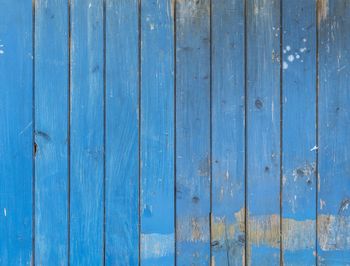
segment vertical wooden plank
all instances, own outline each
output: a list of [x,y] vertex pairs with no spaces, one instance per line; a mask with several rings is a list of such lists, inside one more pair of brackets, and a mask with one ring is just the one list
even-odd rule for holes
[[244,137],[245,133],[244,116],[245,103],[244,94],[244,45],[244,2],[240,0],[225,0],[221,1],[212,1],[212,158],[213,166],[212,173],[212,249],[212,265],[245,265],[245,236],[244,227],[245,189],[244,158],[245,142]]
[[316,1],[294,0],[296,1],[283,1],[282,13],[283,45],[283,88],[283,143],[282,162],[283,166],[282,213],[282,247],[284,265],[315,265],[316,239],[316,191],[317,187],[316,172],[316,88]]
[[280,261],[280,58],[280,0],[248,0],[247,5],[247,112],[247,211],[247,261],[253,265],[278,265]]
[[141,265],[174,265],[175,260],[174,223],[175,206],[174,197],[174,34],[172,1],[145,0],[141,2],[141,107],[141,140],[141,155],[140,159],[141,167],[141,205],[140,209],[141,221]]
[[138,227],[139,217],[139,165],[138,160],[139,156],[138,113],[138,84],[139,80],[138,49],[138,0],[107,0],[106,5],[106,265],[138,265],[139,257],[139,231]]
[[32,66],[33,62],[32,45],[32,1],[14,1],[0,0],[0,7],[0,104],[1,121],[0,126],[0,206],[1,210],[0,221],[0,265],[29,265],[32,260],[32,200],[33,146],[33,123],[32,118],[33,92],[33,71]]
[[71,92],[70,137],[70,223],[70,264],[75,265],[101,265],[103,261],[103,224],[104,210],[103,206],[104,158],[104,93],[103,70],[104,65],[103,54],[103,0],[72,0],[71,5]]
[[350,82],[350,52],[349,48],[350,40],[350,2],[346,0],[331,1],[323,0],[318,2],[319,37],[318,41],[319,47],[319,145],[319,159],[318,222],[318,265],[345,265],[350,264],[350,195],[349,191],[350,183],[350,166],[349,162],[350,154],[350,144],[349,140],[350,130],[350,110],[349,106],[350,98],[349,86]]
[[67,147],[68,125],[68,1],[54,1],[36,0],[35,5],[35,119],[35,140],[36,146],[35,169],[35,259],[37,264],[44,265],[50,265],[58,263],[62,265],[67,264],[68,254],[68,164]]
[[177,265],[207,265],[210,260],[210,230],[209,226],[210,206],[210,0],[188,0],[176,2],[176,202]]

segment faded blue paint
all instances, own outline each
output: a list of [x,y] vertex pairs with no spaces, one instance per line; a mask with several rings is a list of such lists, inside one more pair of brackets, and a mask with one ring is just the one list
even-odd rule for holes
[[[175,261],[174,216],[174,106],[174,32],[172,11],[173,9],[171,0],[162,1],[152,0],[141,1],[141,101],[140,106],[141,112],[140,145],[141,181],[141,204],[140,208],[141,222],[141,265],[174,265]],[[172,242],[172,249],[167,248],[166,252],[162,251],[162,247],[171,245]],[[166,234],[168,239],[163,244],[163,239]],[[149,237],[156,234],[160,237]],[[149,249],[150,245],[154,248]]]
[[[247,140],[247,196],[247,211],[248,221],[250,216],[280,214],[280,59],[280,1],[250,0],[247,3],[247,72]],[[247,230],[247,261],[253,265],[260,261],[260,265],[278,265],[280,260],[279,248],[268,248],[252,242],[253,234],[260,234],[248,225]],[[278,238],[280,234],[279,226],[272,233],[274,238]]]
[[[345,265],[350,264],[349,233],[345,228],[349,228],[350,204],[350,166],[349,162],[350,150],[349,136],[350,132],[350,114],[349,110],[350,94],[349,86],[350,82],[350,70],[349,66],[350,58],[350,2],[346,0],[324,1],[319,11],[319,81],[319,180],[318,203],[318,265]],[[320,220],[320,216],[336,216],[336,223],[330,223]]]
[[16,1],[0,0],[0,7],[0,112],[1,116],[0,125],[0,240],[0,265],[30,265],[32,261],[32,205],[33,199],[32,195],[33,137],[33,122],[32,118],[33,96],[33,84],[32,23],[32,1]]
[[104,169],[103,165],[104,155],[104,93],[103,70],[104,65],[103,50],[103,0],[72,0],[71,5],[71,41],[70,45],[71,53],[70,70],[71,76],[70,101],[71,105],[70,116],[70,265],[103,265],[103,226],[104,218],[103,197]]
[[245,176],[244,172],[245,156],[245,145],[244,136],[245,132],[244,117],[245,104],[244,79],[244,24],[244,2],[240,0],[226,0],[222,1],[212,1],[212,88],[212,215],[212,228],[223,222],[225,233],[218,235],[215,229],[212,239],[212,253],[214,265],[244,265],[245,232],[241,230],[243,224],[233,214],[245,209]]
[[37,264],[50,265],[57,263],[64,266],[68,261],[68,141],[68,72],[68,2],[59,0],[52,1],[36,0],[35,5],[35,112],[35,140],[37,147],[35,159],[35,260]]
[[[311,220],[315,223],[316,217],[316,194],[317,190],[316,169],[316,155],[317,151],[316,142],[316,23],[316,0],[309,1],[308,0],[282,1],[282,15],[283,29],[282,42],[283,78],[282,96],[283,114],[283,142],[282,163],[283,167],[282,178],[282,214],[283,218],[289,218],[300,221]],[[298,236],[295,232],[296,228],[288,228],[286,223],[282,223],[282,237],[283,259],[284,265],[315,265],[316,239],[316,227],[309,227],[310,232],[303,230],[304,234],[315,241],[311,244],[304,250],[287,250],[286,243],[292,242],[301,247],[305,241],[302,235]]]
[[138,265],[139,259],[139,231],[138,227],[139,221],[139,153],[138,102],[139,96],[138,89],[139,74],[138,55],[138,0],[106,0],[106,7],[106,203],[106,265]]

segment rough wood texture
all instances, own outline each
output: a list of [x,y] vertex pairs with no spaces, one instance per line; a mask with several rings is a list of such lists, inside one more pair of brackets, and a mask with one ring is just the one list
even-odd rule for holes
[[346,0],[330,1],[323,0],[319,8],[319,56],[319,139],[318,214],[318,265],[345,265],[350,264],[350,211],[349,207],[350,201],[349,195],[350,181],[349,177],[350,173],[349,152],[350,144],[349,140],[350,128],[350,112],[349,108],[350,94],[349,88],[350,80],[350,72],[349,68],[350,56],[349,46],[350,42],[350,2]]
[[[280,255],[279,245],[280,239],[279,217],[280,213],[280,62],[280,2],[268,0],[248,0],[247,5],[247,63],[247,126],[247,196],[247,262],[253,265],[279,265]],[[271,234],[266,236],[268,229]]]
[[104,257],[103,250],[103,228],[104,204],[103,199],[104,167],[104,93],[103,70],[104,65],[103,48],[103,0],[86,1],[82,0],[72,0],[71,5],[71,41],[70,46],[71,52],[70,71],[71,75],[70,94],[70,221],[70,265],[101,265]]
[[[284,265],[315,265],[316,239],[316,193],[317,189],[316,170],[316,155],[317,151],[316,142],[316,24],[316,1],[294,0],[296,1],[283,1],[282,18],[283,23],[282,28],[283,32],[282,41],[282,58],[283,76],[282,97],[283,115],[282,126],[283,141],[282,150],[282,163],[283,167],[282,176],[282,248]],[[297,221],[296,226],[291,226],[290,219]]]
[[35,4],[35,101],[35,141],[36,145],[35,164],[35,258],[36,264],[49,265],[57,263],[64,265],[68,260],[68,130],[68,53],[68,2],[57,0],[53,1],[37,0]]
[[212,1],[212,20],[211,24],[212,38],[212,218],[211,225],[212,264],[217,265],[245,265],[245,234],[244,219],[245,197],[245,142],[244,137],[245,133],[244,116],[245,105],[244,78],[244,54],[245,49],[244,42],[244,3],[240,0],[226,0],[222,1]]
[[210,260],[210,189],[210,18],[210,0],[188,1],[181,0],[176,2],[176,223],[177,265],[208,265]]
[[174,203],[174,33],[172,8],[172,1],[168,0],[159,1],[155,0],[142,1],[141,8],[141,105],[141,126],[140,130],[141,144],[140,148],[141,176],[141,207],[140,211],[141,219],[141,259],[142,265],[175,265],[175,239],[174,224],[175,220]]
[[106,210],[106,265],[137,265],[139,260],[139,156],[139,128],[138,123],[139,112],[138,108],[139,90],[138,84],[139,80],[138,49],[138,0],[106,0],[106,7],[106,135],[106,200],[105,204]]

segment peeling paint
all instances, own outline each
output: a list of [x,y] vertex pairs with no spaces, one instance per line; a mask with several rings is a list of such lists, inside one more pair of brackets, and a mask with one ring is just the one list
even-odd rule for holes
[[158,258],[168,256],[174,254],[174,245],[175,241],[174,234],[160,234],[154,233],[152,234],[141,234],[141,257],[144,259]]
[[328,0],[319,0],[317,1],[318,9],[318,24],[319,26],[321,22],[327,18],[329,9],[328,6]]

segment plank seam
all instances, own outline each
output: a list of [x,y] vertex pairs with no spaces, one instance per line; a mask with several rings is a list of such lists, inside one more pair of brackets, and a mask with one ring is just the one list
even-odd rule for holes
[[210,261],[210,265],[212,265],[212,211],[212,206],[213,208],[212,199],[212,178],[213,180],[212,169],[212,119],[213,121],[212,112],[212,55],[213,51],[212,46],[212,1],[210,0],[209,3],[209,37],[210,41],[209,46],[210,53],[209,58],[209,96],[210,99],[209,104],[209,125],[210,123],[209,132],[209,157],[210,159],[209,164],[210,162],[209,169],[210,181],[209,185],[210,193],[210,203],[209,224],[209,239]]
[[247,203],[247,146],[248,142],[247,133],[247,121],[248,123],[247,115],[247,111],[248,109],[247,104],[248,97],[247,99],[248,94],[247,89],[247,0],[243,0],[244,2],[244,45],[243,43],[244,49],[244,232],[245,236],[244,249],[244,265],[247,266],[247,253],[248,231],[248,226],[247,222],[248,218]]
[[140,266],[141,264],[141,173],[142,169],[141,164],[141,77],[142,73],[141,64],[141,13],[141,4],[142,0],[138,0],[138,265]]
[[176,187],[177,189],[176,182],[176,173],[177,175],[176,168],[177,157],[176,148],[176,99],[176,89],[177,85],[176,80],[177,75],[176,72],[176,66],[177,68],[176,59],[177,54],[176,51],[177,47],[176,46],[176,5],[177,0],[174,0],[172,4],[173,4],[173,38],[174,46],[173,53],[174,53],[173,57],[174,77],[174,104],[173,108],[174,116],[174,132],[173,136],[174,146],[174,265],[177,265],[177,232],[176,227],[177,229],[176,216],[177,207],[176,200]]
[[35,13],[36,15],[35,10],[36,4],[35,0],[32,0],[32,265],[35,265],[35,221],[36,223],[35,216],[35,210],[36,206],[35,201],[35,184],[36,180],[35,175],[36,175],[35,170],[36,144],[35,135],[35,126],[36,128],[35,121]]
[[71,196],[70,194],[71,190],[70,186],[71,181],[70,179],[71,175],[71,171],[70,167],[71,163],[71,138],[70,140],[71,126],[71,43],[71,0],[67,0],[68,6],[68,116],[67,135],[67,166],[68,164],[67,171],[67,176],[68,180],[67,185],[67,236],[67,250],[68,248],[67,257],[67,265],[69,266],[70,264],[70,204]]
[[102,255],[103,265],[107,264],[106,263],[106,0],[103,0],[103,131],[104,129],[103,136],[103,242]]
[[282,235],[283,229],[282,217],[283,215],[283,63],[282,65],[283,59],[283,23],[283,0],[280,0],[280,22],[279,20],[280,28],[280,52],[279,50],[280,58],[280,62],[279,60],[280,68],[280,123],[280,177],[280,223],[279,227],[280,231],[279,233],[280,247],[280,265],[282,266],[284,265],[283,252],[283,233]]

